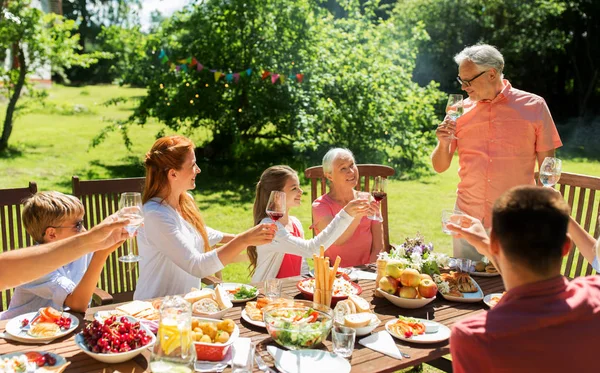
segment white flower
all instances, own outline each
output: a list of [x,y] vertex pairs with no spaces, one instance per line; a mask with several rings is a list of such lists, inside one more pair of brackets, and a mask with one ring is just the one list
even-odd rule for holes
[[389,258],[389,254],[386,252],[380,252],[378,255],[378,259],[381,260],[388,260]]
[[450,287],[448,282],[442,280],[440,275],[436,274],[434,274],[433,277],[434,281],[438,287],[438,290],[443,294],[447,294],[449,291],[450,293]]
[[444,267],[448,265],[450,259],[448,255],[442,253],[438,253],[435,252],[431,253],[429,258],[430,258],[436,262],[440,267]]

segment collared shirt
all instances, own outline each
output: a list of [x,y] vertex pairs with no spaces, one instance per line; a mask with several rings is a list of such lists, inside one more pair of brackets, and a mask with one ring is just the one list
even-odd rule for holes
[[587,372],[596,371],[598,366],[598,335],[600,335],[600,276],[579,277],[569,282],[564,276],[557,276],[548,280],[520,286],[507,292],[493,309],[457,322],[453,327],[450,339],[453,369],[454,373],[473,372],[508,372],[512,373],[527,372]]
[[459,161],[459,174],[460,180],[457,190],[457,208],[466,213],[481,220],[486,228],[491,227],[491,212],[495,200],[506,191],[514,186],[526,184],[535,184],[534,177],[536,158],[536,153],[548,151],[563,146],[545,100],[539,96],[513,88],[508,81],[504,80],[504,89],[492,100],[485,100],[474,102],[467,98],[464,102],[464,113],[457,121],[456,139],[452,143],[452,152],[458,149]]
[[48,307],[52,307],[59,310],[63,309],[66,297],[73,292],[77,285],[81,280],[87,270],[94,253],[90,253],[36,280],[17,287],[11,299],[8,310],[0,315],[0,319],[9,319],[22,314],[32,312],[36,312],[41,308]]
[[[201,278],[219,271],[224,268],[215,250],[210,251],[204,247],[204,243],[198,231],[175,210],[159,198],[152,198],[143,205],[144,225],[140,229],[137,237],[140,256],[139,269],[139,277],[133,299],[139,300],[148,299],[170,295],[184,294],[190,291],[192,287],[199,288]],[[221,241],[224,234],[211,228],[206,227],[210,247]]]

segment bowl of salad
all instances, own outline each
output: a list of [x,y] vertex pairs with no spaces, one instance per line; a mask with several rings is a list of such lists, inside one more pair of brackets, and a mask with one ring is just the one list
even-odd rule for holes
[[263,311],[263,321],[265,322],[268,333],[276,343],[291,350],[304,349],[309,349],[322,343],[327,337],[331,329],[333,321],[333,313],[331,308],[311,301],[305,301],[291,300],[285,304],[280,304],[276,307],[266,307]]

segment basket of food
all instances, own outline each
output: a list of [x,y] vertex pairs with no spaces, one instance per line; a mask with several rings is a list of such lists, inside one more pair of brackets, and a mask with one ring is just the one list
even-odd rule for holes
[[233,320],[229,319],[219,320],[204,318],[192,317],[192,338],[196,352],[197,360],[214,361],[219,361],[224,358],[232,344],[239,336],[239,329]]

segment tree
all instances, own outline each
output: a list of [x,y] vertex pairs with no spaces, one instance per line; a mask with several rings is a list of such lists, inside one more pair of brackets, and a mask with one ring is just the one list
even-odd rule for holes
[[[3,125],[2,135],[0,139],[0,152],[8,148],[8,143],[13,127],[13,120],[15,113],[19,108],[17,104],[27,83],[27,75],[46,64],[50,64],[55,72],[59,74],[64,74],[64,68],[76,65],[88,66],[98,60],[93,56],[84,54],[80,55],[75,52],[79,47],[79,36],[71,33],[76,24],[72,21],[65,21],[62,17],[55,14],[49,14],[45,15],[37,9],[31,7],[29,1],[8,1],[0,16],[0,50],[10,50],[13,57],[14,62],[10,69],[0,66],[0,74],[3,80],[3,88],[9,100]],[[29,92],[34,92],[31,85],[27,87]]]

